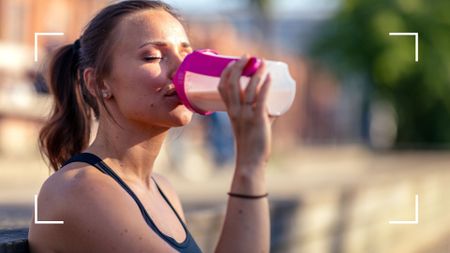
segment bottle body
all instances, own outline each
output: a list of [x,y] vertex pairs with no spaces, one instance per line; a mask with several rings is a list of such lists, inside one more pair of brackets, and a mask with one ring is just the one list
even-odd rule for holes
[[[175,85],[180,98],[186,106],[195,112],[206,115],[216,111],[226,111],[226,107],[221,98],[218,88],[220,80],[220,74],[230,61],[235,61],[239,58],[228,57],[195,51],[193,54],[198,53],[205,54],[196,59],[194,58],[189,59],[189,54],[183,62],[185,68],[180,67],[175,79]],[[266,61],[266,68],[272,79],[272,84],[268,93],[267,106],[269,114],[273,116],[279,116],[287,111],[292,104],[295,96],[295,82],[292,78],[289,73],[287,64],[275,61]],[[244,91],[251,77],[259,66],[260,61],[254,58],[244,69],[243,74],[240,79],[241,90]],[[207,63],[198,68],[194,67],[189,68],[190,64],[195,65],[194,61],[202,61]],[[208,73],[208,69],[213,71]]]

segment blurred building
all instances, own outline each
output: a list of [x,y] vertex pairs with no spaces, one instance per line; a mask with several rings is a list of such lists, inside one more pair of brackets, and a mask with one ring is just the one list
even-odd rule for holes
[[79,35],[82,27],[97,10],[108,2],[107,0],[0,0],[0,20],[1,24],[0,31],[0,40],[20,44],[24,44],[29,46],[33,46],[35,32],[65,32],[65,41],[72,39]]
[[[51,50],[65,43],[69,43],[78,38],[83,27],[97,10],[106,4],[107,0],[0,0],[0,129],[0,154],[17,154],[23,157],[36,152],[37,134],[45,115],[49,112],[51,101],[45,96],[37,96],[36,91],[46,91],[42,84],[42,78],[37,74],[45,68],[46,57]],[[63,32],[65,36],[40,36],[38,42],[39,61],[34,63],[34,38],[36,32]]]
[[[47,53],[56,47],[64,43],[70,42],[79,36],[83,26],[96,11],[108,1],[104,0],[50,0],[46,1],[42,0],[0,0],[0,70],[0,86],[6,85],[5,82],[20,82],[27,79],[30,70],[37,71],[41,68],[46,59],[45,57]],[[39,63],[34,63],[34,40],[36,32],[63,32],[64,36],[40,36],[38,41]]]
[[[335,12],[340,3],[327,0],[321,0],[316,3],[301,4],[290,1],[271,1],[266,10],[264,18],[260,18],[260,12],[245,1],[231,1],[227,4],[220,4],[223,8],[216,7],[213,11],[205,7],[200,10],[187,7],[199,1],[171,3],[180,10],[187,21],[187,30],[195,48],[212,48],[223,54],[237,56],[248,53],[269,59],[287,62],[293,76],[297,83],[297,92],[294,104],[288,112],[276,121],[274,128],[274,152],[292,149],[300,144],[310,143],[330,144],[339,140],[357,138],[358,115],[353,109],[358,107],[357,101],[349,107],[344,105],[359,98],[340,91],[341,87],[337,80],[324,70],[315,66],[304,54],[317,34],[317,27]],[[83,27],[97,11],[111,1],[105,0],[0,0],[0,55],[0,91],[8,98],[16,98],[16,103],[5,101],[0,104],[0,115],[26,115],[40,107],[43,114],[48,113],[49,104],[37,106],[26,97],[34,98],[36,89],[33,85],[36,73],[44,71],[48,58],[45,56],[58,46],[72,42],[79,37]],[[64,36],[40,36],[38,43],[39,61],[34,63],[34,32],[63,32]],[[22,108],[23,113],[18,113],[18,108]],[[36,85],[41,92],[42,85]],[[40,127],[33,127],[34,131]],[[214,5],[212,0],[209,5]]]

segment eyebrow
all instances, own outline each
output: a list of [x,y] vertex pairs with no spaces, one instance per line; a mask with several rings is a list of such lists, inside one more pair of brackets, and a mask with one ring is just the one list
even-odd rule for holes
[[[168,43],[163,41],[148,41],[140,45],[138,49],[142,48],[143,47],[148,45],[152,45],[160,47],[167,47],[168,45]],[[182,42],[180,43],[183,48],[190,48],[192,47],[189,42]]]

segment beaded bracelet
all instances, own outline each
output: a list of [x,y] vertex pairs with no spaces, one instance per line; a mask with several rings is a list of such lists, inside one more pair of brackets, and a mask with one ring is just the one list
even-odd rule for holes
[[240,194],[236,193],[228,192],[228,195],[231,197],[233,197],[247,199],[258,199],[267,197],[270,194],[266,193],[261,195],[250,195]]

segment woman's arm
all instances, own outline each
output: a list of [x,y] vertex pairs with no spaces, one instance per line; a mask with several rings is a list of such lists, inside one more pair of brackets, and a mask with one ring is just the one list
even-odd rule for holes
[[[271,123],[265,106],[271,77],[267,75],[264,63],[252,77],[245,91],[241,93],[239,82],[242,71],[248,60],[246,56],[240,60],[229,66],[223,72],[219,89],[228,111],[236,139],[237,157],[235,170],[230,191],[231,193],[255,196],[261,196],[267,193],[265,174],[265,167],[270,154],[271,134]],[[268,201],[266,197],[252,199],[229,196],[224,226],[216,249],[217,253],[223,252],[244,253],[259,252],[270,252],[270,222]]]

